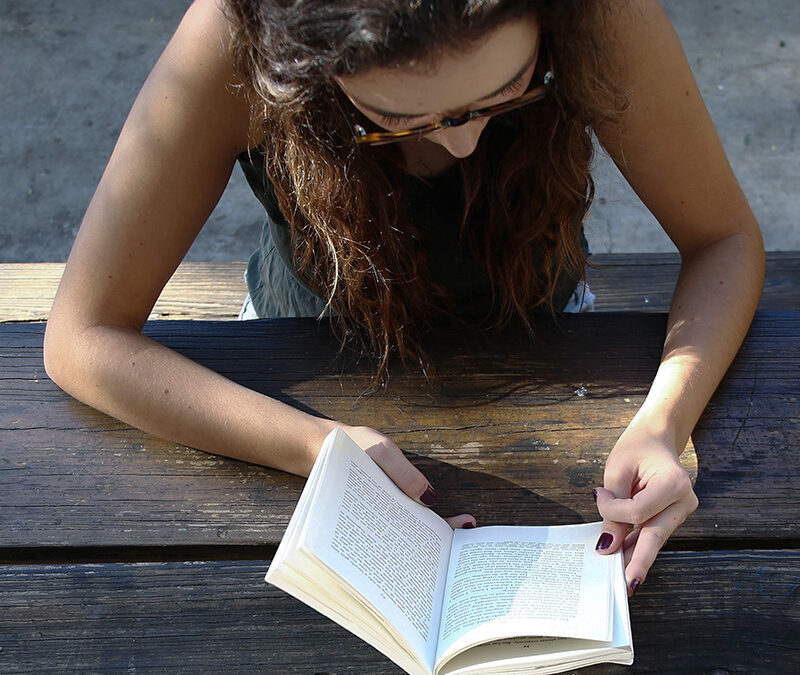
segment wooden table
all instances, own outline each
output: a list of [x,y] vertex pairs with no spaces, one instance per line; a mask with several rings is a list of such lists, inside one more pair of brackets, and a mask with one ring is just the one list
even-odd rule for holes
[[[155,438],[89,409],[61,392],[46,376],[42,364],[42,324],[0,325],[0,672],[87,671],[205,671],[291,673],[397,673],[393,665],[349,633],[261,581],[304,482],[295,476],[205,454]],[[433,388],[420,375],[395,375],[385,390],[368,396],[369,366],[335,359],[336,346],[326,328],[308,320],[237,322],[151,322],[145,330],[154,338],[245,385],[303,409],[352,423],[371,425],[393,436],[438,488],[442,515],[471,510],[481,524],[555,524],[597,519],[590,488],[601,483],[604,458],[643,400],[658,363],[665,325],[664,314],[609,314],[566,316],[557,323],[539,321],[534,342],[515,330],[489,339],[444,334],[433,344],[441,381]],[[683,460],[695,476],[700,508],[673,537],[631,605],[636,661],[632,669],[599,665],[590,672],[682,673],[731,672],[797,673],[800,667],[800,312],[760,312],[732,368],[701,419]]]

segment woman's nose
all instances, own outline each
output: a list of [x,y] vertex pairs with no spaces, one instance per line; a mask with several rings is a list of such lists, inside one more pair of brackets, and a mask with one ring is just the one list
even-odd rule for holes
[[445,128],[433,133],[430,138],[442,146],[456,158],[468,157],[475,149],[482,132],[489,120],[484,118],[472,121],[460,126]]

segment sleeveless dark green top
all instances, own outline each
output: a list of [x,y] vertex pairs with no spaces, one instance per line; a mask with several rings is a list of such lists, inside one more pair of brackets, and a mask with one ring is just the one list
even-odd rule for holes
[[[487,274],[472,256],[466,241],[460,241],[460,229],[463,210],[463,188],[458,165],[442,174],[424,181],[409,175],[401,187],[409,216],[421,232],[428,257],[429,270],[435,281],[449,290],[455,301],[456,313],[463,316],[487,317],[493,308],[491,288]],[[297,276],[294,265],[288,224],[279,208],[274,188],[266,174],[263,154],[257,150],[239,156],[239,162],[253,191],[265,208],[267,217],[262,232],[260,246],[251,257],[246,276],[254,307],[259,317],[304,316],[318,316],[325,306],[324,301],[312,293]],[[553,306],[557,311],[565,307],[579,280],[562,274],[555,292]],[[582,234],[583,249],[588,255],[588,246]]]

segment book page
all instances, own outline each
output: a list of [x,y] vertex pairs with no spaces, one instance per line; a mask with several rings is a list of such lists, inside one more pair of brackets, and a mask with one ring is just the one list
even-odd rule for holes
[[483,642],[519,636],[568,637],[604,641],[611,640],[611,557],[596,554],[594,547],[601,532],[601,522],[580,525],[552,527],[491,527],[455,531],[453,539],[437,654],[437,664],[470,646]]
[[430,675],[431,670],[428,665],[423,665],[422,657],[411,652],[407,643],[361,595],[345,583],[312,553],[300,547],[303,535],[307,528],[309,510],[314,502],[326,467],[330,458],[330,450],[337,435],[332,432],[325,440],[272,562],[265,579],[339,624],[384,654],[411,675]]
[[485,675],[489,673],[532,672],[543,673],[549,670],[556,672],[598,663],[617,663],[629,666],[633,661],[633,652],[626,583],[624,573],[624,562],[620,551],[610,556],[615,560],[612,564],[612,637],[609,642],[556,637],[535,637],[527,636],[491,641],[465,650],[436,667],[436,675]]
[[340,430],[319,482],[317,494],[308,514],[303,540],[304,546],[368,600],[432,671],[452,534],[450,526],[441,518],[400,491],[367,454]]

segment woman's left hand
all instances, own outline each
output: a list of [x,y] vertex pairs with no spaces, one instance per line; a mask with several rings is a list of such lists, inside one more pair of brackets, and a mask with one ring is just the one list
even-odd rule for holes
[[689,476],[678,460],[679,453],[662,438],[648,429],[648,425],[634,422],[622,435],[608,457],[604,475],[605,488],[596,488],[595,493],[599,512],[604,518],[601,536],[597,545],[598,553],[609,554],[623,547],[628,595],[632,595],[644,580],[659,551],[674,531],[697,508],[698,500],[693,490]]

